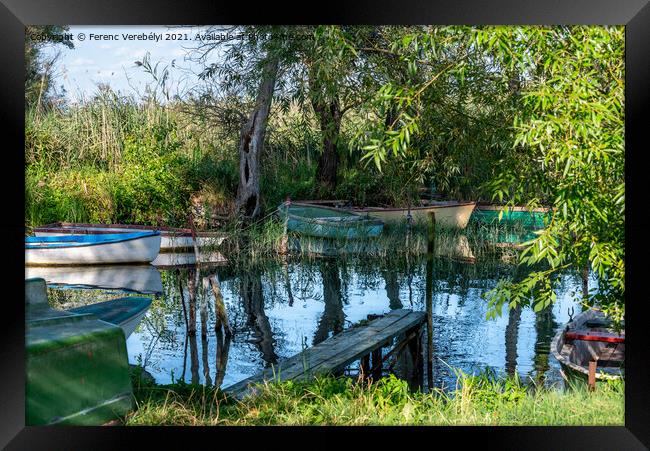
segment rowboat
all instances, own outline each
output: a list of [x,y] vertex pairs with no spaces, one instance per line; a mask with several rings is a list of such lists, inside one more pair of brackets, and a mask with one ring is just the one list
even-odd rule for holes
[[473,214],[472,218],[483,224],[492,225],[497,223],[501,223],[513,226],[517,225],[527,230],[537,230],[545,227],[544,220],[550,212],[550,208],[530,208],[519,206],[507,207],[498,205],[478,204]]
[[70,309],[67,311],[78,314],[91,314],[100,320],[120,327],[123,331],[126,339],[130,336],[145,315],[151,303],[151,299],[140,297],[125,297],[97,303]]
[[159,231],[161,235],[161,241],[160,248],[161,252],[165,252],[183,249],[188,249],[193,248],[195,243],[198,247],[217,246],[224,240],[225,235],[218,232],[200,231],[196,231],[193,239],[191,228],[183,228],[161,227],[142,225],[104,224],[71,223],[59,222],[56,223],[48,224],[34,229],[35,236],[57,236],[71,234],[79,235],[88,234],[106,234]]
[[130,263],[147,263],[153,261],[159,253],[160,247],[160,232],[155,231],[131,233],[107,234],[72,235],[39,237],[25,237],[25,265],[76,265]]
[[620,379],[624,374],[625,331],[615,332],[611,327],[611,322],[598,310],[591,309],[579,314],[568,323],[563,330],[557,333],[551,344],[551,350],[554,356],[561,364],[563,376],[567,379],[576,378],[587,379],[589,374],[589,361],[596,361],[596,380],[603,380]]
[[286,221],[288,230],[299,234],[327,238],[343,238],[352,239],[378,237],[381,233],[384,225],[382,221],[347,210],[304,203],[290,202],[284,202],[277,208],[277,214]]
[[37,278],[25,280],[26,324],[26,381],[25,390],[26,424],[31,425],[100,425],[124,415],[132,408],[132,390],[124,330],[120,327],[98,319],[95,315],[86,313],[82,314],[51,309],[48,302],[45,280]]
[[160,272],[153,264],[163,254],[159,254],[152,264],[140,265],[95,265],[73,266],[31,266],[25,268],[25,278],[32,278],[39,277],[45,279],[48,284],[53,287],[119,290],[147,294],[158,294],[163,292],[163,287]]
[[333,205],[355,213],[367,215],[380,220],[386,223],[404,221],[408,219],[409,213],[413,222],[425,222],[430,220],[430,214],[434,212],[436,223],[441,226],[448,228],[464,229],[467,225],[477,202],[443,201],[426,201],[422,200],[423,205],[407,207],[359,207],[349,206],[343,201],[300,201],[304,203],[317,206],[329,205]]
[[413,222],[422,222],[429,221],[431,212],[435,214],[436,224],[446,228],[464,229],[468,223],[477,202],[470,201],[466,202],[454,201],[421,201],[427,205],[417,206],[413,206],[409,208],[382,208],[378,207],[356,208],[352,211],[361,212],[366,212],[372,216],[376,217],[385,221],[398,221],[407,219],[408,215],[411,215]]

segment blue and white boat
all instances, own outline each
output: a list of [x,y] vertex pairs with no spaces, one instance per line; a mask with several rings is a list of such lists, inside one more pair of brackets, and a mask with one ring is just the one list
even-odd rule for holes
[[153,261],[159,253],[161,241],[160,232],[156,231],[149,232],[90,235],[77,235],[38,237],[25,237],[25,264],[31,266],[56,265],[120,264],[131,263],[147,263]]

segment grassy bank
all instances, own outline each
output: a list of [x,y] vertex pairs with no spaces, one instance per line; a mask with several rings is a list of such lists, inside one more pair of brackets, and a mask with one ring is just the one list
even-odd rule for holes
[[373,383],[359,383],[347,378],[322,377],[311,382],[294,382],[272,383],[259,387],[258,393],[241,401],[231,400],[218,390],[184,384],[160,386],[134,378],[134,387],[137,409],[124,420],[126,425],[408,425],[624,425],[624,383],[601,383],[593,394],[580,385],[567,389],[526,387],[519,380],[460,374],[457,389],[447,393],[436,391],[431,393],[409,392],[406,382],[392,376]]

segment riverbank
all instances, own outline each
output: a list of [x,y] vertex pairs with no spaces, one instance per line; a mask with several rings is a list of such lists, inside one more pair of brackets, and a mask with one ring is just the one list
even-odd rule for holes
[[322,377],[310,382],[294,382],[272,383],[260,387],[256,395],[239,401],[228,398],[222,391],[213,388],[182,383],[160,385],[144,380],[134,370],[133,381],[136,408],[124,420],[125,425],[394,425],[624,425],[624,382],[599,383],[596,392],[589,392],[582,383],[568,388],[527,386],[517,379],[504,379],[488,375],[470,376],[460,372],[456,389],[445,392],[438,390],[430,393],[410,392],[406,382],[390,376],[373,383],[361,383],[349,378]]

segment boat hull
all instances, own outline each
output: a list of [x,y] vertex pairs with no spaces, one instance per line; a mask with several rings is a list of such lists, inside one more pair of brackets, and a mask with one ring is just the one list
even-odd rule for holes
[[549,210],[544,208],[538,208],[529,210],[524,207],[510,207],[506,212],[503,206],[487,205],[478,205],[473,214],[473,218],[481,223],[490,225],[500,223],[514,226],[518,225],[527,230],[537,230],[545,227],[544,220],[549,214]]
[[98,319],[92,315],[52,310],[48,304],[45,280],[41,279],[26,280],[25,300],[26,304],[26,333],[25,337],[26,355],[25,420],[27,425],[100,425],[125,415],[132,407],[132,391],[124,332],[121,328]]
[[[594,310],[588,310],[576,316],[564,329],[557,333],[551,344],[551,352],[561,365],[563,377],[568,380],[588,380],[588,360],[596,360],[613,345],[608,343],[597,341],[587,341],[579,340],[569,341],[565,339],[566,332],[580,330],[589,320],[600,320],[605,317],[601,312]],[[624,375],[624,344],[617,344],[615,350],[616,350],[614,362],[620,362],[620,366],[606,368],[597,367],[596,380],[614,380],[621,379]]]
[[430,214],[434,212],[435,216],[436,224],[446,228],[464,229],[468,223],[476,204],[475,202],[460,203],[440,202],[433,205],[421,206],[409,208],[353,208],[352,211],[369,215],[387,223],[392,222],[406,221],[409,212],[414,222],[425,222],[430,220]]
[[126,339],[131,335],[146,313],[149,308],[152,300],[148,298],[132,297],[125,297],[88,305],[68,310],[70,312],[80,314],[91,314],[100,320],[118,326],[123,330]]
[[193,239],[191,230],[180,228],[159,228],[152,226],[145,226],[110,224],[111,225],[97,224],[56,223],[33,229],[35,236],[58,236],[72,234],[93,234],[116,233],[123,233],[155,231],[160,231],[161,237],[160,252],[167,252],[182,249],[190,249],[194,247],[195,243],[199,247],[219,246],[225,238],[224,234],[213,232],[195,232],[196,239]]
[[317,206],[305,203],[292,203],[288,205],[284,203],[278,207],[279,215],[286,220],[287,230],[302,235],[312,236],[321,238],[350,239],[374,238],[382,234],[384,223],[380,220],[364,216],[347,210]]
[[150,235],[122,241],[114,241],[102,242],[80,246],[73,246],[30,248],[25,250],[25,264],[29,266],[54,265],[82,265],[140,263],[148,263],[154,260],[159,253],[161,240],[160,235]]

